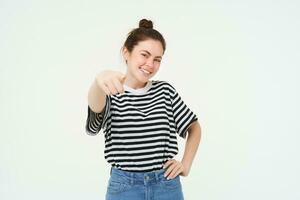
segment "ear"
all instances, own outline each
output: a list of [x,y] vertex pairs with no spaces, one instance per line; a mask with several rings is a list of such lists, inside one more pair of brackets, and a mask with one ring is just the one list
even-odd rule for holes
[[125,47],[122,48],[122,53],[125,60],[126,62],[129,56],[129,52],[127,48]]

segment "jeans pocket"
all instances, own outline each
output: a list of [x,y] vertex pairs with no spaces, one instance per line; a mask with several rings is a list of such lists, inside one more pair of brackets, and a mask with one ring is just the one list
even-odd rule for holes
[[119,194],[129,189],[131,187],[129,186],[131,185],[127,184],[121,182],[115,181],[110,180],[108,184],[107,192],[110,194]]
[[179,175],[173,179],[167,180],[165,177],[162,181],[162,183],[161,181],[163,187],[170,190],[171,189],[176,189],[181,188],[181,184],[180,180]]

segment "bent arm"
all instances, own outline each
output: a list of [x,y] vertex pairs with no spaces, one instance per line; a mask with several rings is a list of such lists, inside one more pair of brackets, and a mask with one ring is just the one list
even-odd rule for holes
[[181,162],[183,165],[185,169],[184,171],[186,173],[181,175],[186,176],[187,176],[190,170],[199,145],[200,144],[201,136],[201,129],[200,125],[198,121],[196,121],[192,123],[188,130],[188,137],[185,146],[184,154]]

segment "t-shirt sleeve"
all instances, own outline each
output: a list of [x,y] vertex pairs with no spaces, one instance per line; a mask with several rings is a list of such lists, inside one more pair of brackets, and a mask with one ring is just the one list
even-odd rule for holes
[[177,132],[181,138],[186,138],[187,131],[190,126],[193,122],[197,120],[197,118],[196,114],[192,112],[189,108],[184,102],[180,96],[174,88],[174,91],[172,101],[172,106],[173,114],[175,122]]
[[94,112],[90,107],[88,104],[88,109],[87,113],[88,113],[85,127],[86,133],[93,136],[98,134],[100,130],[106,126],[107,118],[109,114],[110,108],[110,99],[108,95],[106,98],[106,100],[105,107],[104,107],[102,112],[98,113]]

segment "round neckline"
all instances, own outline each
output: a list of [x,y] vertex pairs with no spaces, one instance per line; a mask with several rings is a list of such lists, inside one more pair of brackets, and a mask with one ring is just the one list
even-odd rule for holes
[[130,93],[137,94],[144,94],[150,89],[152,85],[152,81],[150,79],[145,86],[141,88],[135,89],[128,86],[129,85],[124,85],[124,87],[125,91],[132,92]]

